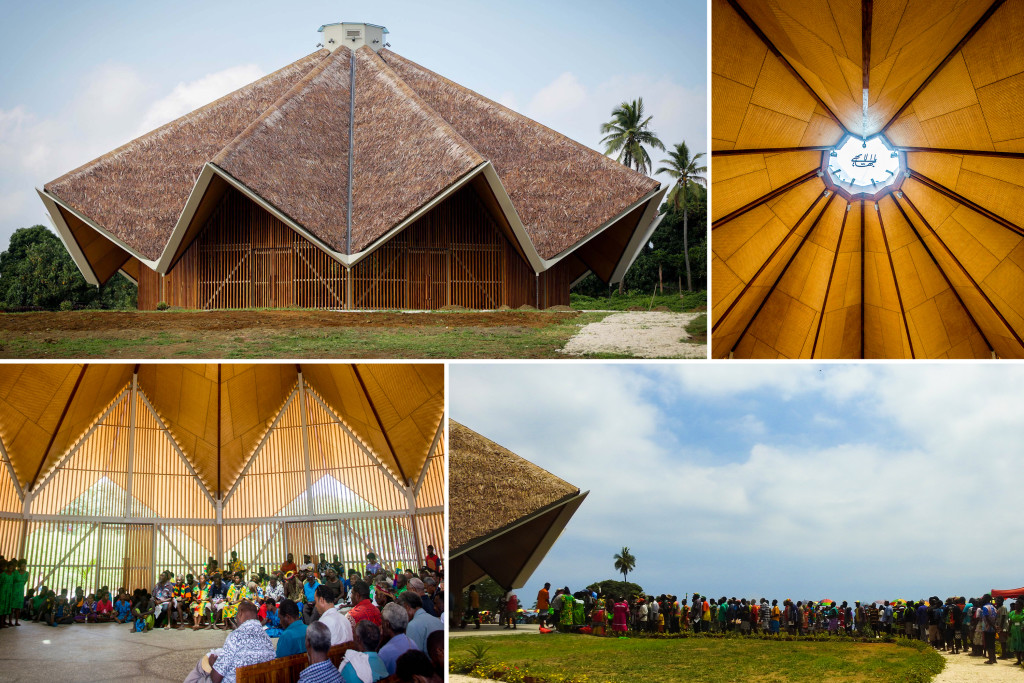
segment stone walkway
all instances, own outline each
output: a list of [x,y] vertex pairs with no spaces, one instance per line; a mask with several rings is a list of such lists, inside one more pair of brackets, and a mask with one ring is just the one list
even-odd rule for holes
[[640,358],[707,358],[707,344],[694,344],[684,341],[690,338],[685,326],[702,313],[632,312],[611,314],[599,322],[588,324],[569,340],[563,350],[566,355],[604,354],[622,354]]
[[996,665],[986,665],[984,657],[972,657],[965,655],[953,655],[939,652],[946,661],[946,668],[934,679],[932,683],[994,683],[1008,681],[1024,681],[1024,669],[1015,665],[1015,659],[1005,660],[997,660]]

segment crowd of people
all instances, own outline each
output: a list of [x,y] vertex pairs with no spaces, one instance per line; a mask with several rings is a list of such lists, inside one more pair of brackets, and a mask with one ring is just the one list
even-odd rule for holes
[[[275,658],[305,653],[310,661],[301,681],[373,682],[396,674],[402,681],[441,681],[444,675],[443,613],[444,609],[443,566],[432,545],[419,571],[385,568],[371,551],[362,571],[352,568],[346,573],[336,554],[331,562],[322,553],[315,564],[307,554],[299,565],[289,553],[279,568],[267,573],[264,568],[250,572],[235,551],[223,569],[212,556],[197,579],[191,574],[177,577],[165,570],[152,590],[119,588],[113,598],[108,586],[88,594],[79,586],[71,597],[64,588],[59,593],[43,585],[24,593],[27,571],[17,591],[15,579],[0,571],[0,611],[5,598],[21,607],[11,610],[16,625],[20,617],[57,627],[62,624],[117,622],[140,634],[157,629],[229,629],[224,647],[199,664],[187,680],[192,683],[208,680],[233,682],[236,667],[266,662]],[[331,646],[350,643],[341,667],[332,667],[327,654]],[[0,557],[0,566],[26,567],[25,561],[5,563]]]
[[[997,657],[1024,666],[1024,595],[1011,602],[987,594],[976,598],[950,597],[943,600],[936,596],[920,601],[893,600],[868,603],[826,600],[805,601],[734,598],[709,598],[696,592],[689,598],[666,594],[658,595],[607,596],[588,589],[572,593],[567,586],[551,592],[551,583],[546,583],[536,597],[537,620],[543,629],[617,636],[633,633],[730,633],[740,635],[818,635],[877,637],[893,635],[925,641],[940,651],[986,658],[986,663],[997,664]],[[498,623],[507,628],[516,628],[519,598],[511,591],[500,600]],[[479,598],[473,585],[469,591],[467,619],[479,624]]]

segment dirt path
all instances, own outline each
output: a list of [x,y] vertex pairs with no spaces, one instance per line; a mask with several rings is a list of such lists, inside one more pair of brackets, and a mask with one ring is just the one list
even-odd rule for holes
[[946,661],[946,668],[931,683],[994,683],[1008,681],[1019,681],[1024,680],[1024,671],[1014,664],[1015,660],[997,660],[996,665],[986,665],[984,657],[972,657],[965,655],[955,655],[940,653]]
[[601,321],[584,326],[566,345],[563,351],[566,355],[600,354],[600,353],[629,355],[644,358],[706,358],[707,352],[706,344],[686,343],[690,336],[685,327],[702,313],[629,312],[612,314]]

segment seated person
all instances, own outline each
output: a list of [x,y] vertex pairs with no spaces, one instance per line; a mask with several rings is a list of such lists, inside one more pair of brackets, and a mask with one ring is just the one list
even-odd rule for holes
[[353,641],[353,630],[347,617],[339,612],[334,603],[336,596],[333,590],[323,584],[316,588],[314,607],[318,615],[318,621],[327,625],[331,633],[332,646]]
[[327,626],[322,623],[318,622],[310,625],[306,630],[305,644],[309,666],[303,670],[299,678],[299,683],[339,683],[343,680],[339,671],[330,660],[329,653],[331,646],[331,635]]
[[96,603],[95,614],[95,622],[110,622],[113,618],[113,606],[108,593],[104,592],[100,596]]
[[263,627],[268,636],[275,639],[281,635],[281,625],[279,611],[276,601],[272,598],[267,598],[265,602],[259,607],[258,616]]
[[74,617],[75,623],[85,623],[95,621],[95,615],[96,603],[95,594],[88,594],[83,600]]
[[396,663],[398,658],[407,651],[411,649],[416,649],[415,645],[409,640],[405,633],[408,623],[408,615],[405,609],[396,603],[390,603],[384,607],[382,614],[383,628],[383,636],[387,643],[379,651],[379,655],[384,662],[389,674],[392,675],[396,673]]
[[135,598],[132,608],[132,617],[134,624],[134,632],[147,632],[153,629],[155,622],[156,601],[143,589],[136,591]]
[[367,584],[361,581],[357,581],[351,587],[350,594],[353,607],[348,611],[347,616],[353,629],[359,621],[366,620],[370,621],[380,628],[382,626],[381,619],[381,611],[369,599],[369,588]]
[[321,585],[310,571],[302,585],[304,597],[304,603],[303,618],[307,625],[315,621],[319,618],[319,614],[315,608],[315,596],[317,590]]
[[389,676],[386,666],[376,651],[380,640],[380,631],[377,626],[368,621],[362,621],[357,624],[354,642],[354,647],[347,650],[344,658],[339,668],[344,683],[372,683]]
[[237,624],[236,629],[227,635],[223,647],[219,653],[207,655],[212,671],[208,674],[204,671],[201,659],[184,683],[205,683],[205,681],[235,683],[236,668],[266,662],[275,658],[274,644],[263,630],[258,618],[256,605],[248,600],[243,600],[239,605],[235,619]]
[[120,592],[113,604],[114,612],[114,617],[118,623],[124,624],[131,618],[131,601],[126,593]]
[[307,628],[300,616],[299,609],[294,601],[286,599],[281,603],[278,611],[282,630],[276,646],[276,657],[283,657],[306,652],[305,633]]
[[432,631],[427,640],[427,653],[433,663],[435,675],[443,681],[446,668],[445,643],[446,639],[444,631]]
[[423,610],[421,597],[411,591],[405,591],[397,600],[398,604],[405,608],[410,619],[407,629],[407,635],[421,652],[426,652],[426,641],[430,632],[444,629],[444,624],[439,618],[431,616]]
[[424,653],[418,650],[411,650],[400,656],[396,664],[396,677],[404,683],[442,683],[443,678],[439,678],[435,675],[433,665],[429,657]]

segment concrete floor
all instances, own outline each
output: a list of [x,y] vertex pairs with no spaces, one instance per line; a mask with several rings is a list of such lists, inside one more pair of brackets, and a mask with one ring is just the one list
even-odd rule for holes
[[222,646],[227,633],[221,630],[180,631],[159,629],[146,633],[132,633],[130,626],[118,624],[80,624],[51,627],[37,623],[23,622],[21,627],[0,629],[0,681],[73,683],[91,681],[126,681],[181,682],[194,667],[199,658],[211,649]]

